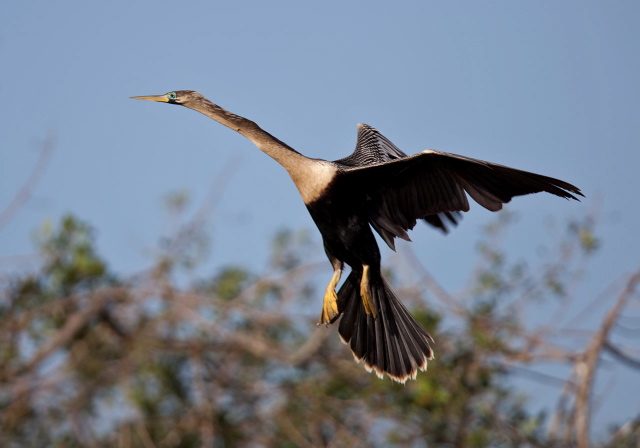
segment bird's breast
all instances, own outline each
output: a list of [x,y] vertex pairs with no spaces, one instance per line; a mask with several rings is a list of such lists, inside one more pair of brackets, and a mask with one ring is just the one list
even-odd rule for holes
[[321,198],[327,191],[338,172],[337,166],[327,161],[309,159],[303,162],[287,168],[287,169],[305,204],[310,204]]

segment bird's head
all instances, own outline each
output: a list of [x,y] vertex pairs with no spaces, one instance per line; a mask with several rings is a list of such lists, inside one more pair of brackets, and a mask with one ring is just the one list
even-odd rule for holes
[[198,92],[190,90],[179,90],[175,91],[172,91],[162,95],[138,96],[130,97],[133,99],[153,101],[181,105],[193,108],[194,105],[205,100],[204,96]]
[[242,133],[241,130],[246,127],[250,127],[257,128],[256,124],[229,112],[205,98],[203,95],[198,92],[190,90],[178,90],[172,91],[162,95],[142,96],[130,97],[134,99],[161,102],[166,103],[180,105],[201,113],[238,132]]

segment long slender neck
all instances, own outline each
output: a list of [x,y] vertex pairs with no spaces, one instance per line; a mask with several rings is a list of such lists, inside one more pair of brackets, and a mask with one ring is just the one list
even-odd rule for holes
[[192,109],[203,114],[237,132],[249,139],[252,142],[262,151],[271,157],[279,163],[290,173],[296,171],[300,165],[312,160],[299,153],[286,144],[262,129],[254,122],[243,117],[234,114],[204,98],[202,100],[184,104],[184,106]]
[[203,97],[202,98],[182,105],[201,113],[239,133],[249,139],[262,151],[274,159],[286,169],[301,195],[304,202],[309,204],[319,199],[324,193],[327,187],[334,179],[337,169],[334,164],[321,160],[309,158],[299,153],[289,146],[262,129],[255,122],[231,113]]

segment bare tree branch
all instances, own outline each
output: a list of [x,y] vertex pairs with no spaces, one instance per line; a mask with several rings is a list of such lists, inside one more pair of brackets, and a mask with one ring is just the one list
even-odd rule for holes
[[29,199],[33,190],[41,178],[51,158],[55,144],[55,136],[51,132],[46,138],[43,144],[38,160],[24,183],[6,207],[0,211],[0,229],[2,229],[15,215],[19,210]]
[[580,380],[577,391],[575,407],[575,414],[576,439],[579,448],[588,448],[589,444],[589,421],[590,411],[589,400],[594,379],[596,372],[596,366],[602,350],[607,340],[610,331],[622,310],[633,295],[640,280],[640,270],[629,278],[625,288],[614,305],[607,314],[600,328],[585,351],[583,360],[576,365],[576,372]]
[[85,309],[77,312],[67,319],[65,324],[51,340],[33,356],[29,362],[25,365],[20,367],[17,372],[9,375],[9,377],[18,375],[24,372],[28,372],[59,348],[68,343],[88,322],[91,319],[97,315],[109,296],[104,294],[99,294],[94,297],[89,306]]

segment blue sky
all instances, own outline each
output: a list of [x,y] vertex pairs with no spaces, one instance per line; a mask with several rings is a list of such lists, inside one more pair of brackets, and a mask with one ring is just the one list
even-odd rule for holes
[[[32,232],[46,219],[54,220],[70,211],[96,226],[100,251],[118,272],[130,273],[149,265],[151,249],[168,226],[161,199],[176,189],[188,192],[196,205],[203,201],[214,179],[238,163],[209,222],[213,237],[210,265],[239,263],[262,267],[274,232],[282,227],[313,228],[313,224],[285,171],[240,136],[198,114],[182,108],[132,101],[128,96],[164,93],[171,90],[194,89],[235,113],[246,116],[306,155],[329,159],[340,158],[353,151],[357,122],[374,125],[408,154],[431,148],[475,157],[560,178],[579,186],[588,198],[579,204],[548,196],[520,197],[509,206],[520,218],[509,239],[511,252],[528,260],[549,239],[544,221],[551,217],[562,222],[598,208],[603,246],[590,268],[587,302],[621,274],[638,268],[640,214],[638,210],[640,119],[639,3],[634,1],[492,2],[304,2],[81,2],[67,2],[3,2],[0,8],[0,124],[0,211],[12,199],[34,166],[43,140],[49,132],[57,136],[54,156],[31,199],[0,232],[0,267],[5,270],[9,256],[33,253]],[[452,292],[460,289],[474,263],[474,247],[480,228],[493,217],[477,205],[453,234],[444,237],[423,227],[412,233],[413,248],[436,278]],[[614,408],[638,413],[637,405],[613,401]]]

